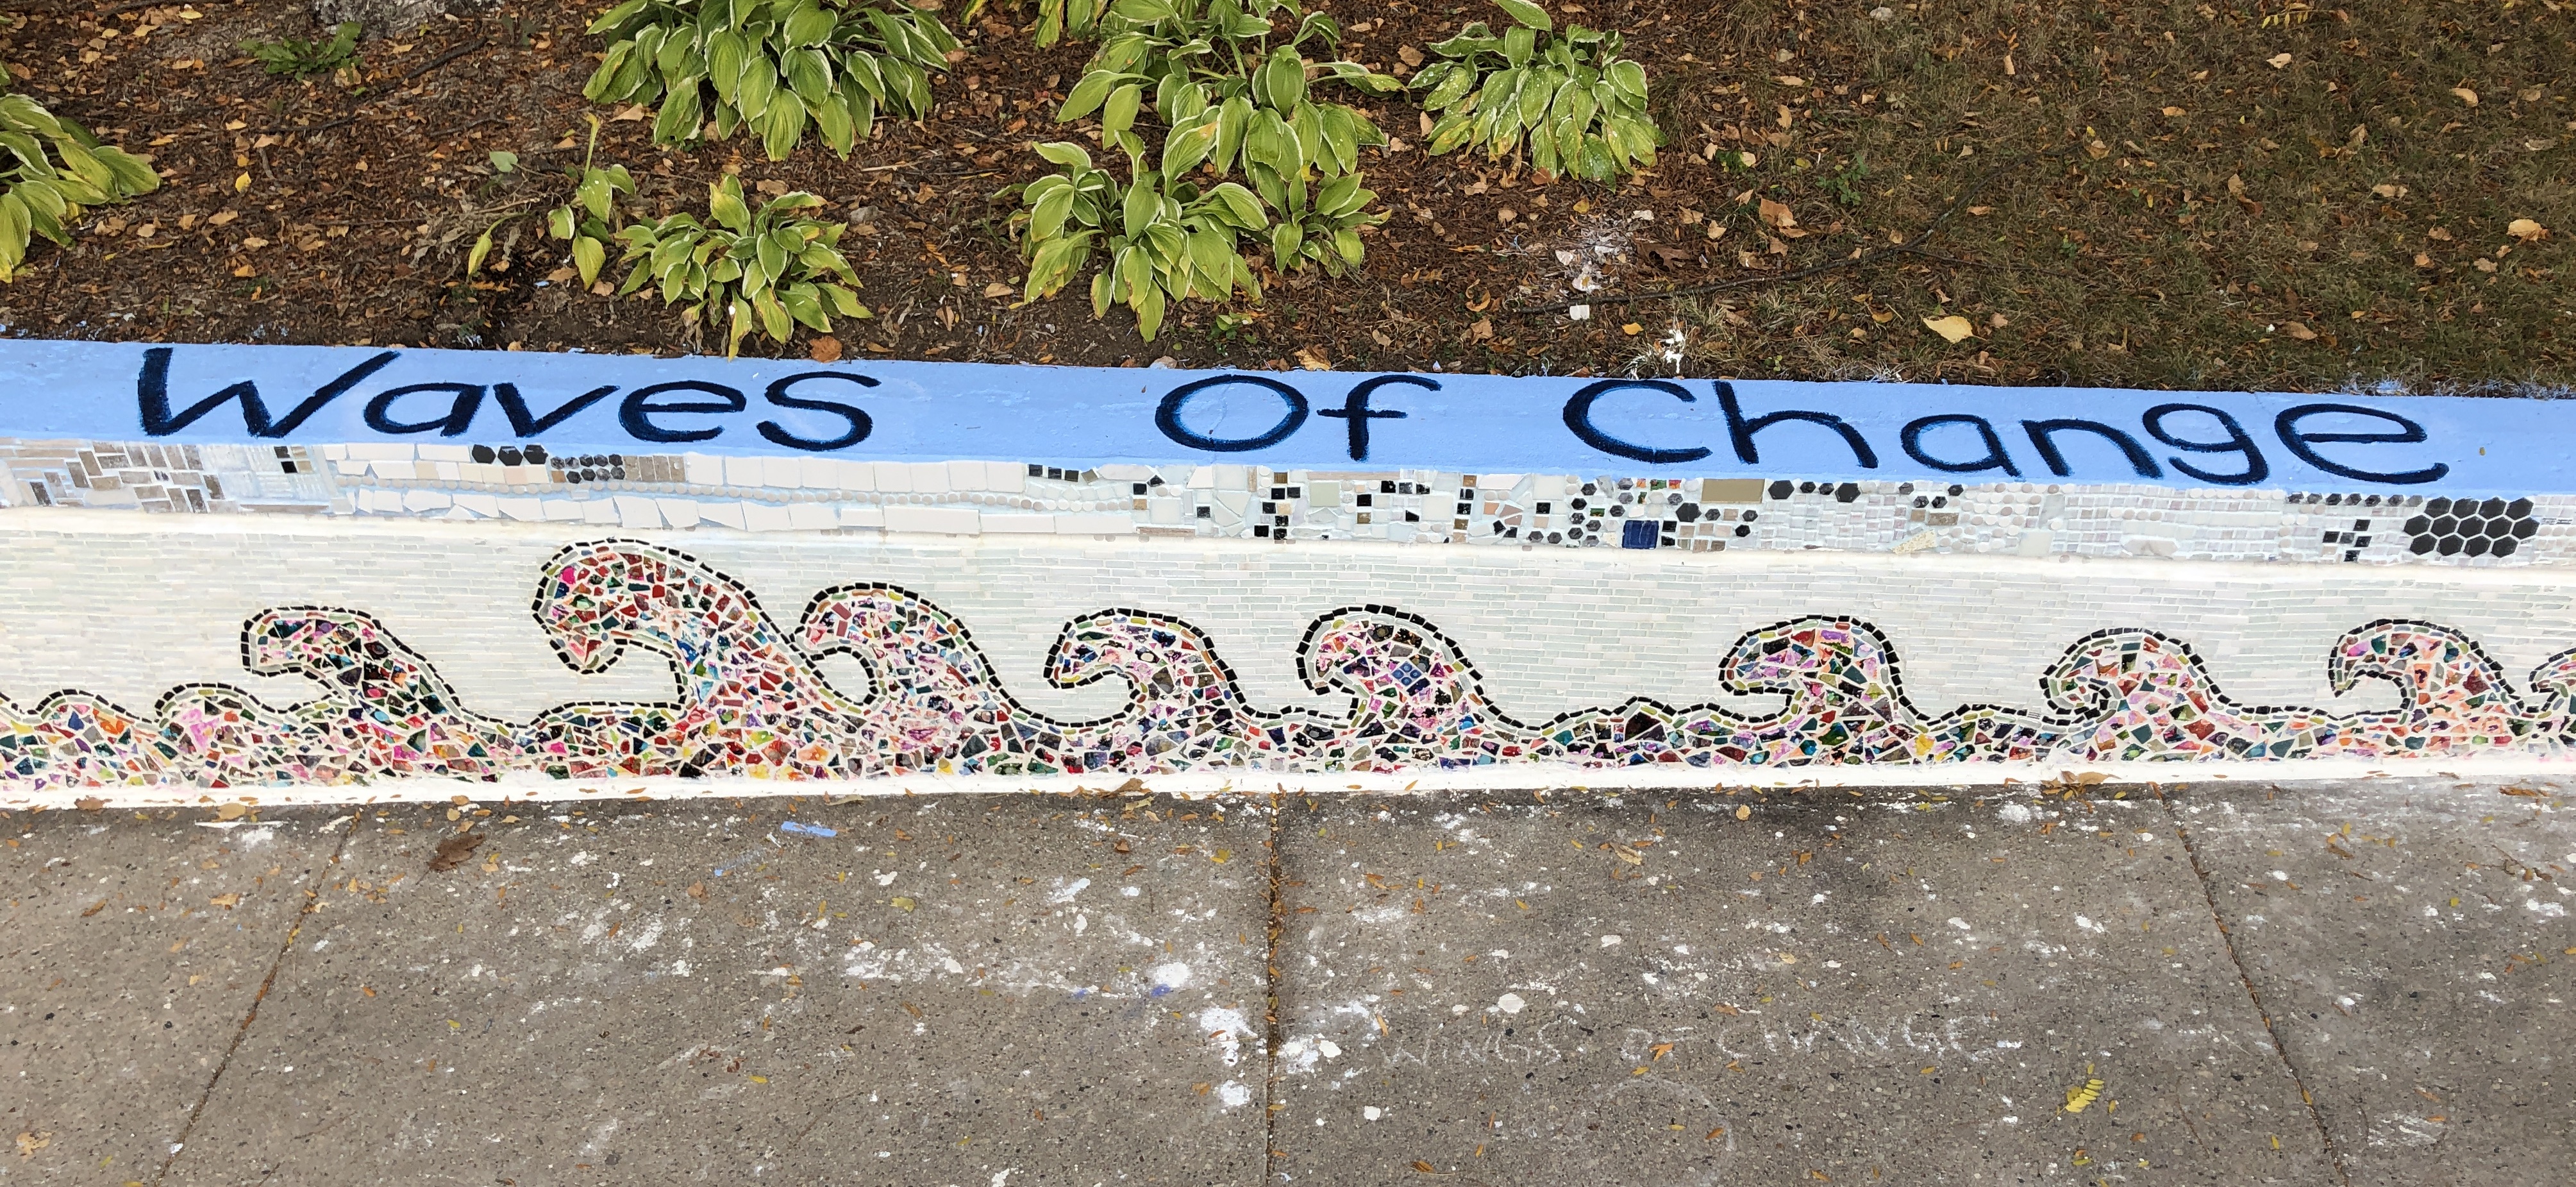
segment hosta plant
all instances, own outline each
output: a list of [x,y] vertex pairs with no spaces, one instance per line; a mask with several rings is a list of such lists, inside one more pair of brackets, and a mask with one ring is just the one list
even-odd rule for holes
[[1089,39],[1094,33],[1105,6],[1104,0],[1038,0],[1039,19],[1033,34],[1036,44],[1042,47],[1050,46],[1068,35],[1078,40]]
[[1435,155],[1480,144],[1497,160],[1527,145],[1529,165],[1548,174],[1570,173],[1600,182],[1653,163],[1660,135],[1648,113],[1647,77],[1639,63],[1619,57],[1620,36],[1571,25],[1559,34],[1545,10],[1529,0],[1494,0],[1514,22],[1498,37],[1480,21],[1432,48],[1441,59],[1414,75],[1410,87],[1424,91],[1424,109],[1443,113],[1428,136],[1427,151]]
[[1383,223],[1387,214],[1366,209],[1376,198],[1375,192],[1362,188],[1360,175],[1350,174],[1323,182],[1311,200],[1306,200],[1302,187],[1292,195],[1293,202],[1282,208],[1280,220],[1268,230],[1276,269],[1282,272],[1294,271],[1310,261],[1320,264],[1329,275],[1339,277],[1357,269],[1365,256],[1358,229]]
[[786,343],[799,322],[821,333],[830,333],[833,315],[860,319],[872,316],[853,291],[859,281],[837,245],[847,225],[814,219],[798,213],[823,206],[823,199],[800,191],[774,197],[755,211],[745,201],[737,178],[730,175],[710,186],[709,222],[684,212],[627,226],[616,237],[625,245],[621,261],[633,264],[619,295],[656,284],[667,305],[688,303],[682,314],[692,325],[721,316],[727,318],[727,356],[737,355],[740,342],[757,326],[775,341]]
[[240,52],[260,63],[266,73],[300,80],[317,75],[329,74],[359,65],[356,51],[362,27],[354,22],[343,22],[333,27],[329,39],[307,40],[288,37],[274,40],[246,39],[236,44]]
[[607,249],[624,222],[616,203],[618,196],[635,194],[636,182],[623,164],[599,168],[593,162],[600,125],[595,116],[591,118],[590,142],[582,166],[573,173],[575,188],[572,200],[549,211],[547,227],[552,238],[570,243],[574,265],[585,288],[596,283],[607,256]]
[[[1241,161],[1258,184],[1257,165],[1284,178],[1310,169],[1330,177],[1356,170],[1360,145],[1384,143],[1384,135],[1364,114],[1346,105],[1315,98],[1301,50],[1310,46],[1328,50],[1339,40],[1339,27],[1328,14],[1302,12],[1292,0],[1116,0],[1100,23],[1101,46],[1057,113],[1059,123],[1099,113],[1105,140],[1140,155],[1144,148],[1132,128],[1147,103],[1167,129],[1160,171],[1174,178],[1202,164],[1224,177]],[[1399,91],[1402,82],[1353,62],[1336,60],[1314,66],[1316,82],[1338,81],[1369,94]],[[1265,133],[1279,150],[1257,159],[1249,147]],[[1273,38],[1273,20],[1295,22],[1287,37]]]
[[927,71],[944,69],[960,42],[933,14],[907,9],[898,12],[837,0],[625,0],[594,20],[589,31],[606,36],[610,48],[583,91],[594,102],[633,103],[658,109],[652,132],[658,144],[694,141],[710,118],[719,140],[743,128],[759,138],[769,159],[784,159],[811,126],[837,155],[846,158],[857,140],[869,134],[880,112],[915,118],[926,117],[933,103]]
[[1260,285],[1237,248],[1243,235],[1261,236],[1269,231],[1269,219],[1259,199],[1239,183],[1222,182],[1208,188],[1144,167],[1140,156],[1130,155],[1128,183],[1094,165],[1088,153],[1075,143],[1057,142],[1035,146],[1059,171],[1030,182],[1021,192],[1023,209],[1014,215],[1028,264],[1025,298],[1032,301],[1057,292],[1101,258],[1090,289],[1095,316],[1105,316],[1112,304],[1125,304],[1135,313],[1142,336],[1152,342],[1173,303],[1193,298],[1223,302],[1240,289],[1257,300]]
[[[145,160],[104,144],[77,123],[56,117],[27,96],[0,91],[0,282],[12,281],[36,235],[69,247],[71,229],[91,207],[119,203],[159,188],[160,178]],[[8,81],[5,69],[0,69],[0,87]]]

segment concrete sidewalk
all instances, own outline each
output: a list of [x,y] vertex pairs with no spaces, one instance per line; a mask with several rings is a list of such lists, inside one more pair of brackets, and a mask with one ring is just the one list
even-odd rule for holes
[[952,797],[375,807],[215,820],[200,812],[18,812],[1,821],[0,1046],[0,1183],[572,1183],[705,1181],[1017,1187],[1164,1184],[2160,1183],[2425,1184],[2562,1181],[2576,1149],[2576,1085],[2555,1053],[2574,1023],[2576,831],[2552,790],[2425,779],[2031,791],[1542,794],[1422,797]]

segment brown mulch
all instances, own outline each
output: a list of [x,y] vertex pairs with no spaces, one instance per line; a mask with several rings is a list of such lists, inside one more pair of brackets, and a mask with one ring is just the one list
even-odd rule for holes
[[[2566,15],[2469,5],[2357,15],[2267,2],[2251,8],[2003,4],[1802,7],[1631,0],[1553,6],[1560,19],[1620,30],[1649,69],[1667,146],[1657,170],[1616,187],[1540,179],[1477,155],[1424,156],[1408,101],[1357,100],[1408,147],[1367,160],[1368,183],[1390,213],[1357,277],[1273,276],[1248,322],[1190,305],[1149,345],[1122,311],[1095,322],[1082,286],[1022,308],[1006,187],[1041,172],[1028,142],[1077,136],[1047,120],[1089,47],[1033,47],[1020,12],[998,3],[978,18],[926,124],[887,123],[845,163],[809,140],[783,163],[742,139],[671,152],[650,145],[647,123],[579,96],[598,49],[584,6],[522,3],[365,45],[362,86],[270,78],[232,48],[241,38],[314,34],[297,0],[145,6],[36,0],[0,36],[16,85],[166,170],[163,191],[97,215],[70,251],[41,244],[0,301],[5,333],[51,337],[675,352],[711,348],[656,299],[611,300],[570,286],[536,216],[563,199],[592,113],[607,119],[599,159],[629,165],[655,210],[702,209],[706,182],[724,172],[829,198],[879,318],[840,327],[849,354],[972,360],[1491,370],[2303,387],[2391,376],[2423,387],[2568,382],[2562,246],[2576,224],[2566,164],[2576,129],[2552,66],[2576,55]],[[1347,56],[1389,69],[1468,19],[1500,20],[1482,4],[1340,4]],[[1687,301],[1596,306],[1590,321],[1515,310],[1584,294],[1746,282]],[[1778,284],[1775,278],[1902,242],[1918,248]],[[1980,336],[1953,346],[1921,324],[1949,313],[1968,317]],[[495,267],[468,279],[466,247],[497,223]],[[1928,244],[1918,236],[1981,180],[1987,187]],[[2545,241],[2506,237],[2516,216],[2554,229]],[[495,172],[491,152],[516,153],[516,172]]]

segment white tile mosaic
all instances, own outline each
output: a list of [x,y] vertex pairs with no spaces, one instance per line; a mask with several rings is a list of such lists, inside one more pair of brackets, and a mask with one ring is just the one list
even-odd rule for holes
[[[9,789],[145,784],[242,787],[423,777],[853,778],[913,771],[1013,775],[1190,770],[1365,771],[1536,762],[1617,768],[1669,763],[1681,782],[1819,764],[2361,759],[2383,763],[2559,753],[2570,744],[2576,592],[2548,569],[2166,561],[1826,550],[1410,549],[1321,537],[1306,545],[1141,536],[1132,513],[725,499],[711,495],[544,499],[543,522],[359,515],[155,517],[55,508],[0,511],[0,780]],[[1718,503],[1720,513],[1761,508],[1831,523],[1828,505],[1871,510],[1894,537],[1922,514],[2002,515],[1986,506],[2050,507],[2046,490],[1944,495],[1942,507],[1864,492]],[[976,518],[971,537],[817,527],[858,510]],[[1386,504],[1467,502],[1468,476],[1423,474]],[[2423,540],[2507,539],[2521,520],[2506,506],[2504,536],[2454,523],[2401,534]],[[1277,483],[1356,494],[1359,477],[1277,474]],[[1053,531],[994,531],[986,520],[1051,517]],[[1508,490],[1535,503],[1539,483],[1517,475]]]
[[1293,542],[1350,541],[1513,548],[1617,548],[1692,552],[1812,550],[2486,567],[2576,563],[2576,495],[2478,498],[2240,489],[2178,490],[2158,486],[2015,483],[1986,485],[1387,471],[1272,470],[1255,466],[1110,464],[1088,469],[984,461],[860,462],[808,457],[716,457],[702,454],[549,456],[541,447],[350,445],[263,448],[0,439],[0,505],[187,513],[288,512],[332,516],[549,520],[635,528],[708,525],[750,530],[1185,536]]

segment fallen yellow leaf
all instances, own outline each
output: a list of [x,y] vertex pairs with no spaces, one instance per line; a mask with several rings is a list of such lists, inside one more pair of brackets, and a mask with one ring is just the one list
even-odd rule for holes
[[1736,819],[1743,820],[1749,819],[1751,811],[1749,806],[1741,805],[1736,810],[1734,814]]
[[2473,89],[2466,87],[2454,87],[2450,92],[2468,106],[2474,107],[2479,105],[2480,99],[2478,93]]
[[1972,323],[1962,316],[1951,315],[1938,318],[1925,317],[1921,319],[1926,327],[1952,344],[1956,344],[1973,336],[1974,330]]
[[1622,333],[1629,336],[1634,336],[1638,334],[1642,331],[1642,326],[1638,323],[1631,322],[1621,325]]
[[2508,234],[2517,239],[2526,242],[2534,242],[2546,238],[2550,233],[2547,228],[2529,218],[2516,218],[2509,223],[2507,230]]
[[2284,68],[2293,61],[2293,55],[2287,52],[2277,54],[2266,60],[2268,65],[2277,70]]
[[2091,1078],[2079,1087],[2066,1089],[2066,1104],[2063,1110],[2069,1113],[2081,1113],[2099,1097],[2104,1087],[2104,1081],[2099,1078]]

